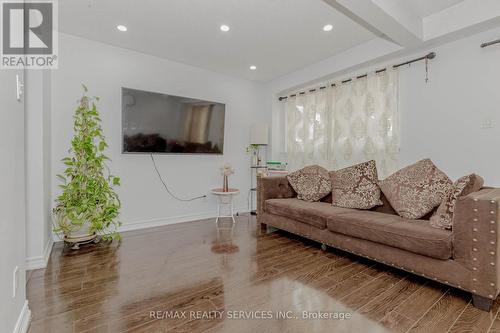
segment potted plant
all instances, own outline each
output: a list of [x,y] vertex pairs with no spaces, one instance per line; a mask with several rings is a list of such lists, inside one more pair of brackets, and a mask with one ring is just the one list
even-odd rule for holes
[[80,244],[98,240],[101,237],[106,240],[121,239],[117,229],[122,224],[117,220],[121,204],[118,197],[113,188],[120,185],[120,179],[110,174],[106,163],[109,159],[104,154],[107,144],[104,137],[96,104],[100,98],[87,96],[87,88],[83,86],[84,92],[75,111],[74,120],[74,134],[69,151],[70,155],[62,160],[66,168],[63,173],[57,176],[62,182],[62,193],[57,198],[54,210],[55,226],[54,231],[63,234],[66,242],[74,245],[75,250]]

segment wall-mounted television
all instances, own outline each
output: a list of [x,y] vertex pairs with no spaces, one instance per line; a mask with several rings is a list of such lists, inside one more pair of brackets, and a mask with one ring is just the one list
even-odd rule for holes
[[122,88],[122,126],[123,144],[122,152],[127,153],[153,153],[176,154],[223,154],[225,115],[225,104],[216,102],[126,88]]

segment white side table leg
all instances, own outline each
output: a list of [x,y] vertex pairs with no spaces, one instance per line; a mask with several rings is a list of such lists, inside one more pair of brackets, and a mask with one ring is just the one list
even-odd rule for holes
[[234,226],[236,222],[234,217],[233,206],[233,196],[230,196],[230,211],[233,224]]
[[221,199],[219,196],[217,202],[218,202],[217,211],[217,216],[215,222],[217,224],[219,220],[221,214],[220,213],[222,202],[221,203]]

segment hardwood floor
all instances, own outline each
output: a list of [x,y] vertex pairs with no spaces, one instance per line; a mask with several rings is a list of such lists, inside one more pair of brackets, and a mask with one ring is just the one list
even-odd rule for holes
[[[322,251],[316,243],[282,232],[256,236],[254,217],[240,216],[233,231],[228,222],[221,223],[218,230],[212,219],[124,233],[122,243],[89,245],[76,252],[64,247],[61,243],[55,245],[47,268],[28,272],[27,293],[32,314],[31,333],[50,332],[302,332],[487,332],[500,332],[499,303],[495,302],[493,309],[490,313],[473,308],[469,295],[457,290],[333,249]],[[336,318],[326,319],[311,319],[319,313]]]

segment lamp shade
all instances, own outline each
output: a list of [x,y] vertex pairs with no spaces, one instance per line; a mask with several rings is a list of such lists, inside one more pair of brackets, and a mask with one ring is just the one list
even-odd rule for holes
[[259,145],[268,145],[268,141],[269,131],[268,124],[262,123],[256,123],[251,126],[250,133],[250,144]]

